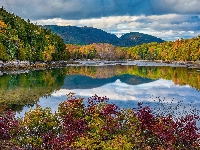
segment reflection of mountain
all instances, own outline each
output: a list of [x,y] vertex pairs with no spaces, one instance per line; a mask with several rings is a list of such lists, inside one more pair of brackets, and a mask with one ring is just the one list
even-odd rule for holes
[[0,113],[7,109],[11,109],[20,112],[24,106],[34,105],[38,100],[41,97],[49,95],[54,91],[59,90],[62,88],[71,90],[72,89],[87,89],[101,86],[106,84],[115,82],[118,78],[122,82],[130,85],[134,85],[151,82],[157,79],[162,78],[168,80],[172,80],[175,84],[180,85],[189,85],[200,91],[200,75],[195,68],[167,67],[144,67],[132,66],[115,65],[111,66],[103,66],[99,67],[91,66],[88,67],[84,66],[73,66],[65,68],[59,68],[50,70],[36,71],[31,71],[27,73],[17,74],[7,74],[0,76]]
[[105,85],[105,84],[114,82],[118,79],[122,82],[132,85],[134,85],[146,83],[154,81],[154,80],[148,78],[144,78],[137,76],[125,74],[120,76],[115,76],[108,78],[92,78],[87,76],[79,75],[72,75],[66,76],[65,81],[64,79],[64,83],[62,87],[62,88],[67,89],[87,89],[99,87]]

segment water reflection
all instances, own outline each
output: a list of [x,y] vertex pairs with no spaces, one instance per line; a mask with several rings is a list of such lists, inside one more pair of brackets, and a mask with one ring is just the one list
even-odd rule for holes
[[66,75],[66,70],[55,69],[54,70],[36,71],[32,71],[24,73],[18,74],[17,73],[11,74],[5,74],[0,77],[0,112],[5,111],[3,110],[11,109],[18,112],[22,111],[24,106],[31,107],[38,102],[39,98],[44,97],[50,96],[52,92],[53,92],[60,89],[63,83],[64,79]]
[[[175,85],[172,81],[168,80],[161,79],[146,83],[139,84],[133,85],[122,82],[118,78],[116,81],[106,84],[102,86],[88,89],[71,89],[63,88],[51,94],[51,97],[43,98],[39,98],[39,104],[43,107],[51,107],[52,111],[56,111],[59,103],[66,99],[66,93],[72,92],[76,93],[76,96],[85,98],[86,101],[88,97],[94,96],[92,95],[96,94],[99,96],[106,96],[110,99],[109,103],[114,103],[121,108],[137,108],[137,104],[139,101],[143,101],[145,105],[149,105],[153,108],[155,108],[157,113],[161,113],[165,110],[165,114],[171,114],[175,116],[182,115],[186,115],[186,112],[191,112],[196,109],[196,110],[200,110],[200,93],[195,89],[187,85],[183,86]],[[159,101],[163,99],[163,105],[161,108]],[[22,115],[25,111],[29,111],[27,107],[19,116]],[[168,109],[170,106],[174,106],[170,110]],[[198,112],[196,111],[192,113],[198,114]],[[198,122],[198,126],[200,126],[200,122]],[[182,100],[181,104],[178,103]],[[76,85],[79,87],[80,85]]]
[[174,105],[183,100],[184,105],[187,106],[192,102],[195,107],[200,110],[200,95],[199,91],[200,87],[200,74],[195,69],[164,67],[147,67],[127,66],[117,65],[119,66],[83,67],[79,66],[48,70],[38,71],[33,71],[21,74],[14,74],[4,75],[0,77],[0,112],[10,108],[16,111],[21,112],[18,116],[23,114],[37,103],[43,107],[51,107],[53,111],[56,111],[58,104],[66,99],[66,95],[70,92],[75,92],[77,96],[87,98],[96,94],[100,96],[106,96],[110,98],[110,101],[123,108],[130,108],[137,107],[137,101],[143,101],[148,102],[153,108],[158,101],[160,100],[155,97],[160,97],[161,100],[165,99],[164,103],[171,103],[172,99]]
[[[132,85],[125,83],[121,82],[118,78],[115,82],[109,83],[99,87],[88,89],[61,89],[58,91],[54,92],[51,96],[52,97],[47,98],[46,101],[50,102],[54,99],[65,99],[66,97],[66,93],[73,92],[78,96],[87,98],[96,94],[99,96],[106,96],[110,98],[110,101],[115,103],[124,108],[130,108],[135,107],[135,105],[139,101],[143,101],[152,103],[157,102],[160,100],[155,97],[160,97],[160,99],[165,99],[165,103],[170,103],[173,99],[173,103],[177,103],[182,100],[183,100],[185,104],[193,103],[198,104],[200,103],[200,93],[195,89],[187,85],[183,86],[175,85],[172,81],[168,80],[161,79],[148,83],[144,83],[136,85]],[[43,102],[39,103],[42,105],[46,105],[43,98]]]
[[62,89],[72,89],[70,90],[77,89],[90,89],[99,87],[105,85],[109,83],[112,83],[118,80],[121,82],[126,83],[131,85],[135,85],[139,84],[146,83],[154,81],[154,80],[147,78],[145,78],[137,76],[127,74],[123,74],[121,75],[115,76],[108,78],[94,78],[82,75],[72,75],[66,76],[66,77],[63,84]]

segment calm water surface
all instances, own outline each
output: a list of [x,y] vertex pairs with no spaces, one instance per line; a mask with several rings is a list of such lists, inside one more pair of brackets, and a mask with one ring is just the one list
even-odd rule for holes
[[[35,107],[35,104],[39,104],[43,107],[51,107],[52,111],[56,111],[58,104],[66,99],[66,95],[70,92],[75,92],[77,97],[82,97],[86,99],[96,94],[99,96],[106,96],[110,98],[110,103],[114,103],[122,108],[136,108],[138,101],[141,101],[156,109],[156,111],[178,114],[176,112],[185,114],[185,111],[193,111],[195,114],[200,108],[200,73],[195,69],[164,67],[148,67],[126,66],[119,65],[117,66],[85,67],[71,67],[40,71],[30,71],[26,73],[16,74],[4,74],[0,76],[0,111],[3,111],[7,109],[12,109],[17,112],[17,116],[23,116],[25,112],[30,110],[31,107]],[[169,111],[168,107],[173,105],[174,109]],[[162,106],[157,102],[162,101]]]

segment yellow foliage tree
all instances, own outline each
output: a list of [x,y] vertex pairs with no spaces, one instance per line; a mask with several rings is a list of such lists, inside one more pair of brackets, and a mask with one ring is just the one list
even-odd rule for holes
[[7,26],[4,22],[0,20],[0,33],[5,34],[6,32],[6,28]]

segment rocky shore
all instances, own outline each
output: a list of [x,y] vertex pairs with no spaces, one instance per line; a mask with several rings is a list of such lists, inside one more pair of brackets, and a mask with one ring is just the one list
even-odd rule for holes
[[42,62],[38,62],[22,61],[17,60],[13,61],[8,61],[6,62],[0,61],[0,72],[9,71],[18,71],[23,70],[21,71],[30,70],[40,70],[44,69],[55,68],[71,66],[96,66],[115,65],[127,65],[146,66],[163,66],[180,67],[197,68],[199,71],[200,69],[200,61],[196,62],[192,62],[176,61],[171,62],[167,61],[155,61],[137,60],[133,60],[135,61],[129,60],[112,61],[100,60],[77,60],[71,61],[73,60],[67,61],[60,61]]
[[77,62],[67,61],[56,61],[46,62],[42,62],[36,61],[38,62],[22,61],[16,60],[14,61],[5,61],[7,62],[0,61],[0,70],[22,70],[20,69],[26,70],[37,69],[42,68],[40,69],[44,68],[43,69],[49,68],[64,67],[70,64],[77,64]]
[[196,68],[200,69],[200,61],[196,62],[192,62],[178,61],[168,62],[170,61],[155,61],[139,60],[133,60],[135,61],[128,60],[114,61],[98,60],[88,60],[82,61],[84,60],[77,60],[79,61],[74,61],[74,63],[83,66],[97,66],[114,65],[127,65],[144,66],[163,66],[180,67]]
[[70,64],[77,64],[76,62],[66,61],[59,61],[43,62],[38,62],[22,61],[17,61],[19,60],[14,61],[10,61],[4,62],[0,60],[0,76],[4,74],[4,73],[15,74],[23,73],[27,72],[31,70],[41,70],[55,68],[65,67],[69,65]]

